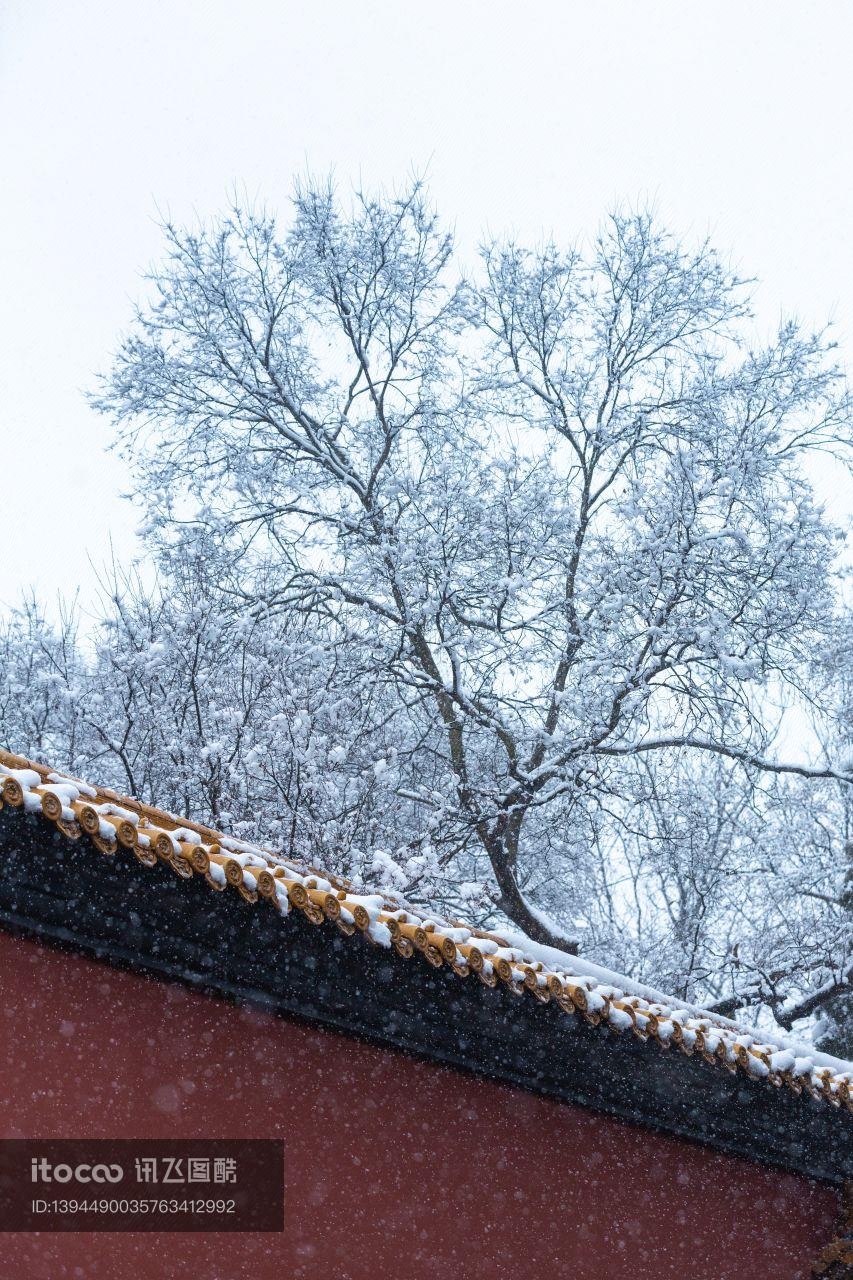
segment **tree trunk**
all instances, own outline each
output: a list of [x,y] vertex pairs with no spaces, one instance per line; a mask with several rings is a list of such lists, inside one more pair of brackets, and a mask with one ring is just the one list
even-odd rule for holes
[[480,832],[481,838],[488,855],[501,893],[500,908],[532,941],[559,949],[573,955],[578,955],[579,943],[548,927],[547,923],[531,909],[518,885],[514,869],[523,814],[510,817],[504,814],[498,825],[498,831]]

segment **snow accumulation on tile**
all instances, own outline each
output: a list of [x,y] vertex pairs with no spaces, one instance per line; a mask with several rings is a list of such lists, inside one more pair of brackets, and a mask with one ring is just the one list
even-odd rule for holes
[[489,988],[501,984],[520,997],[527,995],[542,1003],[554,1002],[565,1012],[616,1033],[627,1032],[665,1048],[675,1046],[732,1072],[741,1071],[771,1086],[787,1088],[853,1111],[853,1064],[820,1053],[787,1037],[757,1037],[744,1027],[632,981],[588,961],[535,943],[509,930],[500,935],[424,912],[384,894],[359,892],[349,881],[228,836],[0,750],[0,805],[49,819],[69,840],[87,836],[103,854],[112,855],[124,848],[149,868],[161,860],[184,880],[200,874],[216,892],[231,888],[252,904],[264,898],[283,915],[296,908],[315,924],[332,923],[348,937],[358,932],[375,944],[393,949],[405,959],[418,954],[433,967],[449,966],[458,977],[475,976]]

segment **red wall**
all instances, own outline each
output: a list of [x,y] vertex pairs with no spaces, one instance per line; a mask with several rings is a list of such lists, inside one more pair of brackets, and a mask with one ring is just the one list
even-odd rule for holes
[[0,1236],[1,1280],[195,1279],[376,1280],[380,1277],[509,1280],[683,1278],[722,1280],[741,1275],[805,1276],[819,1249],[831,1236],[837,1201],[833,1190],[552,1101],[404,1056],[51,950],[0,932],[0,1137],[284,1137],[287,1158],[284,1234],[8,1234]]

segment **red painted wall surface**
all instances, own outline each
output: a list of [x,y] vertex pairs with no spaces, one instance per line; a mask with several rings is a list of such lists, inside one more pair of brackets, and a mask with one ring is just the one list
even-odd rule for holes
[[0,934],[0,1137],[283,1137],[287,1156],[284,1234],[0,1234],[1,1280],[170,1280],[189,1276],[196,1280],[373,1280],[392,1275],[403,1280],[456,1277],[460,1280],[624,1280],[642,1277],[720,1280],[758,1273],[783,1280],[806,1275],[821,1245],[831,1237],[837,1202],[833,1190],[556,1102],[298,1024]]

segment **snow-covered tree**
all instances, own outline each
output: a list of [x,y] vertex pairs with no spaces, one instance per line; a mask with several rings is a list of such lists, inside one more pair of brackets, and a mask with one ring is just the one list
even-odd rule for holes
[[398,757],[401,736],[394,725],[396,709],[372,679],[358,645],[342,645],[325,623],[308,616],[255,616],[235,602],[227,568],[211,546],[172,547],[155,586],[118,572],[108,584],[109,609],[89,644],[92,650],[82,702],[90,757],[106,765],[115,785],[187,816],[199,817],[247,838],[272,841],[292,855],[305,854],[359,877],[383,847],[379,832],[394,823],[399,802],[390,783],[397,771],[377,762]]
[[[788,1021],[847,993],[850,921],[837,886],[852,769],[836,733],[805,755],[778,748],[781,705],[797,704],[830,719],[838,703],[816,676],[815,658],[839,643],[838,536],[813,498],[803,460],[815,450],[845,456],[851,443],[850,401],[827,339],[786,320],[768,341],[753,336],[747,290],[707,243],[687,248],[645,213],[615,213],[587,250],[491,242],[467,278],[454,268],[453,246],[418,184],[398,198],[358,196],[346,207],[329,187],[301,187],[283,232],[269,215],[240,209],[193,231],[166,226],[167,252],[96,402],[115,419],[168,591],[119,609],[98,686],[133,719],[137,770],[162,760],[161,802],[200,805],[213,818],[271,824],[314,856],[383,874],[394,888],[485,914],[503,914],[537,940],[588,950],[726,1008],[761,1003]],[[215,566],[208,582],[185,577],[187,564]]]
[[51,621],[35,597],[30,595],[0,620],[0,738],[4,744],[29,753],[35,758],[64,760],[68,769],[84,767],[88,760],[86,749],[86,728],[80,713],[79,696],[85,685],[86,665],[78,644],[78,622],[75,606],[63,606],[56,621]]

